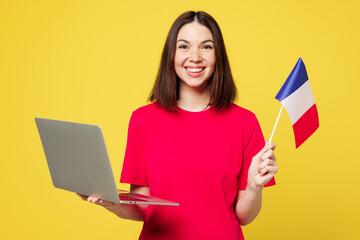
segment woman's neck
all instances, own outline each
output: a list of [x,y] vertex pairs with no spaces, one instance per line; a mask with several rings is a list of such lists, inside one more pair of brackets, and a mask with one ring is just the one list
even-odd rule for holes
[[210,107],[208,106],[210,99],[210,95],[208,89],[208,88],[203,89],[193,88],[186,85],[181,84],[180,87],[180,97],[178,102],[177,103],[178,107],[185,110],[195,112],[206,110],[206,109]]

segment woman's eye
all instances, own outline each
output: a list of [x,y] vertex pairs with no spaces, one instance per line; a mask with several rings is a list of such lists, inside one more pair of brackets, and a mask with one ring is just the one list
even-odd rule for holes
[[188,48],[187,47],[186,45],[181,45],[177,48],[184,49]]
[[212,46],[210,45],[204,45],[203,48],[206,49],[212,49]]

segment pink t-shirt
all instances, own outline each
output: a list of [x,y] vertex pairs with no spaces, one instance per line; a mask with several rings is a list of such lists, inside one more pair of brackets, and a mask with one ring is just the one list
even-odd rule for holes
[[[212,239],[233,240],[244,239],[243,234],[234,212],[234,203],[238,190],[246,190],[248,170],[252,157],[262,149],[265,143],[259,124],[254,114],[245,109],[233,104],[227,110],[217,111],[212,108],[199,112],[191,112],[180,109],[175,112],[168,112],[157,103],[153,103],[140,108],[133,112],[130,120],[127,145],[121,178],[121,182],[150,187],[150,195],[172,201],[178,202],[181,206],[149,206],[146,214],[140,239],[149,240],[191,240]],[[273,178],[266,186],[275,185]]]

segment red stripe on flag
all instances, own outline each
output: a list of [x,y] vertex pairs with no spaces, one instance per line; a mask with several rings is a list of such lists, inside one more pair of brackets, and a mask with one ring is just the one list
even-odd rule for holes
[[316,131],[319,126],[319,122],[318,113],[316,106],[316,104],[315,104],[307,110],[298,120],[293,126],[294,136],[295,136],[296,148],[297,148],[304,142]]

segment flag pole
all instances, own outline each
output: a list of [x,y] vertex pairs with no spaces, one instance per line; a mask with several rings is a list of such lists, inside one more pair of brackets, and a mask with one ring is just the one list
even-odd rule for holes
[[273,130],[271,136],[269,140],[269,144],[271,142],[276,128],[281,114],[284,106],[282,105],[276,120]]

